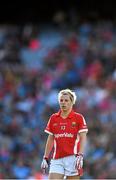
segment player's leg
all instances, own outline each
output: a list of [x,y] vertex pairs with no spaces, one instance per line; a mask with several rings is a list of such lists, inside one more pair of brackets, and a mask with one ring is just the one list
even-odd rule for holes
[[69,156],[68,156],[64,158],[63,159],[64,166],[65,170],[65,174],[67,178],[65,179],[80,179],[79,173],[77,169],[75,167],[76,161],[76,157],[73,155]]
[[64,169],[62,161],[62,158],[58,159],[52,159],[50,163],[49,176],[49,180],[54,179],[54,180],[61,179],[61,180],[64,179]]
[[50,173],[49,176],[49,180],[54,180],[52,179],[57,180],[55,179],[59,180],[57,179],[62,180],[64,179],[64,175],[62,174],[54,173]]
[[75,180],[80,179],[80,176],[76,175],[77,176],[67,176],[66,180],[67,179],[74,179]]

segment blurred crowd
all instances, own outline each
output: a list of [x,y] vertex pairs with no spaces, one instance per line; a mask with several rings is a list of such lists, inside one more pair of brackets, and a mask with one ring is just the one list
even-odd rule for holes
[[39,25],[27,24],[22,26],[10,25],[1,25],[0,28],[0,179],[47,179],[47,174],[42,175],[40,167],[44,151],[45,144],[47,136],[44,131],[50,115],[58,110],[57,92],[58,93],[60,89],[69,88],[75,91],[77,95],[77,102],[75,106],[75,110],[83,114],[87,122],[89,130],[84,159],[84,174],[83,179],[116,179],[116,145],[115,141],[116,123],[116,26],[115,22],[100,20],[94,23],[87,21],[79,22],[71,25],[67,24],[63,25],[53,24]]

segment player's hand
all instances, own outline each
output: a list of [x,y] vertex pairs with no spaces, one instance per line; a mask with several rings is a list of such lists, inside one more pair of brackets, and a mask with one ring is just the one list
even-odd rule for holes
[[47,168],[48,168],[48,158],[44,157],[41,164],[41,168],[43,172],[44,173],[45,173]]
[[83,165],[83,154],[82,153],[78,153],[76,156],[76,169],[78,170],[82,169]]

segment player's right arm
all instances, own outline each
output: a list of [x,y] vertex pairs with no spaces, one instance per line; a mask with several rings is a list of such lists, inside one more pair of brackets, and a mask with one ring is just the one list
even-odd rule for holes
[[46,144],[45,149],[44,157],[48,158],[53,146],[54,138],[54,136],[50,134],[49,133]]
[[49,133],[47,140],[45,148],[45,151],[42,163],[41,164],[41,168],[43,171],[44,174],[45,172],[48,167],[48,158],[53,146],[54,136],[50,134]]
[[47,126],[45,130],[45,132],[49,134],[47,140],[45,147],[45,150],[42,163],[41,165],[41,169],[43,169],[45,171],[46,168],[48,168],[48,159],[53,146],[54,140],[53,130],[52,125],[53,120],[52,116],[51,116],[48,122]]

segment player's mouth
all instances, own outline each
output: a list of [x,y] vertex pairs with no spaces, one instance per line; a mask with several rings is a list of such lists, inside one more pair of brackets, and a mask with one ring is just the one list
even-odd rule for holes
[[62,106],[63,109],[67,108],[65,107],[67,106]]

